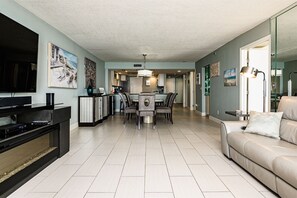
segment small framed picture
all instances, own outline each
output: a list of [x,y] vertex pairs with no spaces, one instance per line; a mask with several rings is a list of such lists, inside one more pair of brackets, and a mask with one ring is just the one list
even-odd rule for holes
[[150,80],[149,79],[145,81],[145,85],[148,86],[150,86]]
[[224,86],[236,86],[236,79],[237,75],[236,68],[231,68],[233,69],[228,69],[224,71]]

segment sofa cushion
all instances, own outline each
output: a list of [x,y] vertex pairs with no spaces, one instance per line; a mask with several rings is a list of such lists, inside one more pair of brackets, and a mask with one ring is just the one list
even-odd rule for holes
[[283,96],[281,99],[281,100],[278,107],[278,112],[283,112],[283,117],[284,119],[288,119],[297,121],[297,97],[293,96]]
[[280,125],[281,120],[283,112],[260,112],[252,111],[250,112],[250,116],[246,129],[243,131],[245,132],[258,134],[279,139]]
[[245,155],[244,148],[245,148],[245,144],[250,141],[257,141],[262,142],[266,141],[271,142],[277,142],[280,140],[264,137],[266,136],[257,135],[257,134],[238,132],[233,132],[229,133],[227,138],[228,142],[228,144],[232,147],[238,152],[244,155]]
[[273,139],[269,138],[258,138],[252,140],[254,141],[250,141],[245,144],[244,149],[245,156],[254,162],[271,171],[273,171],[273,161],[278,157],[286,155],[289,156],[297,156],[297,146],[295,145],[282,140]]
[[291,143],[296,144],[297,144],[297,122],[292,120],[282,119],[281,124],[280,131],[280,135],[281,139],[282,139]]
[[254,162],[267,169],[273,172],[273,160],[278,157],[284,155],[293,156],[297,156],[297,146],[282,140],[274,139],[259,135],[255,134],[246,133],[238,132],[232,132],[228,134],[228,144],[238,152],[245,156]]
[[244,155],[244,145],[250,140],[249,138],[249,134],[247,134],[240,132],[232,132],[230,133],[229,133],[227,137],[228,143],[229,145],[235,149],[235,150],[243,155]]
[[273,162],[273,169],[275,174],[283,180],[285,181],[294,187],[297,188],[297,157],[293,156],[279,156],[281,157],[277,157]]

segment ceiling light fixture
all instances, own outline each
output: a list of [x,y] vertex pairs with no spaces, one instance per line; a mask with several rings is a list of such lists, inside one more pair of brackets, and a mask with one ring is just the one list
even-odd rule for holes
[[144,60],[144,64],[143,69],[139,70],[138,71],[138,76],[141,77],[151,77],[152,75],[152,71],[150,70],[145,69],[146,59],[147,54],[143,54]]

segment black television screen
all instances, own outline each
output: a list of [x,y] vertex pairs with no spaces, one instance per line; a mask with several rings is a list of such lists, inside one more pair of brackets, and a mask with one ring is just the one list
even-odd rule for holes
[[37,65],[38,47],[38,34],[20,24],[0,13],[0,25],[1,29],[0,34],[0,92],[14,93],[17,92],[36,92]]

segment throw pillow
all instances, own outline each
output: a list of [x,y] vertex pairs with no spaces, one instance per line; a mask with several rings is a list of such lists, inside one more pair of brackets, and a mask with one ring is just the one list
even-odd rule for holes
[[280,133],[280,124],[283,112],[266,112],[264,113],[260,112],[252,111],[251,110],[249,119],[248,124],[244,132],[253,133],[279,139]]

